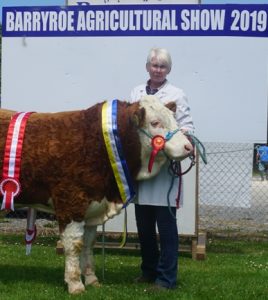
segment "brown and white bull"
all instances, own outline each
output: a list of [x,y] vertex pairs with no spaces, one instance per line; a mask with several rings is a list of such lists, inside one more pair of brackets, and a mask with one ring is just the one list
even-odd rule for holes
[[[83,274],[85,285],[98,285],[98,280],[95,275],[92,249],[95,237],[97,225],[102,224],[110,218],[119,213],[123,205],[107,153],[103,137],[101,116],[102,102],[86,110],[54,113],[35,113],[30,116],[26,128],[22,152],[20,179],[22,190],[15,200],[15,207],[33,207],[48,212],[55,213],[59,226],[61,238],[65,251],[65,281],[68,285],[68,293],[75,294],[85,291],[85,287],[81,280]],[[177,127],[172,110],[176,108],[174,103],[170,103],[165,107],[153,96],[148,96],[133,104],[118,101],[118,114],[117,118],[119,134],[124,154],[131,177],[135,180],[144,180],[156,175],[168,157],[175,160],[180,160],[189,155],[192,150],[192,146],[186,137],[179,131],[169,140],[165,144],[164,152],[159,152],[155,159],[152,172],[148,172],[148,162],[152,149],[150,136],[160,135],[166,136],[167,132],[176,131]],[[3,168],[3,158],[7,131],[11,117],[16,112],[0,109],[0,173]]]

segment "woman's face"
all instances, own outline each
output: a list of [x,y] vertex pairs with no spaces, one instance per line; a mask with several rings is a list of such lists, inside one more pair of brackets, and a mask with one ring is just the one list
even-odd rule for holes
[[151,61],[151,62],[146,65],[146,68],[150,76],[151,82],[151,84],[156,85],[160,85],[163,83],[170,71],[166,63],[160,61],[153,57]]

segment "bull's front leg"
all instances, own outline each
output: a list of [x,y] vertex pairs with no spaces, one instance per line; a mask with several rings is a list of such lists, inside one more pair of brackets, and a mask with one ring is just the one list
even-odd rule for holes
[[97,226],[85,226],[84,239],[83,246],[81,254],[81,261],[80,259],[82,273],[85,277],[85,285],[101,286],[100,285],[98,279],[95,274],[95,269],[93,253],[93,248],[96,236],[96,232]]
[[68,224],[62,234],[61,238],[63,243],[65,254],[65,281],[68,285],[68,290],[70,294],[78,294],[84,291],[85,288],[81,280],[80,257],[81,251],[83,244],[84,222],[75,222],[73,221],[69,224]]

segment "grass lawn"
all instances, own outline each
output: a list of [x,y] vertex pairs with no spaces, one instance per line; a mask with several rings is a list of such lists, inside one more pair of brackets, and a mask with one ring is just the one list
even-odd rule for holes
[[102,270],[103,262],[103,257],[99,249],[95,249],[96,272],[102,284],[100,288],[87,287],[85,294],[74,296],[68,295],[64,280],[64,257],[55,253],[56,237],[38,237],[30,255],[25,257],[25,250],[22,236],[0,235],[0,300],[11,300],[72,299],[115,300],[122,299],[126,300],[165,299],[171,300],[183,299],[187,300],[196,299],[214,299],[253,300],[268,299],[268,247],[267,242],[209,240],[207,248],[207,259],[203,261],[192,261],[190,254],[181,254],[179,260],[180,269],[179,271],[178,286],[176,290],[153,293],[148,292],[149,285],[144,284],[140,285],[131,282],[139,273],[139,266],[140,260],[138,251],[132,250],[106,249],[104,279]]

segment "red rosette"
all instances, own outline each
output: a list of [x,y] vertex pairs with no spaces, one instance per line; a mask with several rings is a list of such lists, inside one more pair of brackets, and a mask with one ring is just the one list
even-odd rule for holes
[[156,156],[158,152],[164,149],[165,143],[166,142],[164,137],[160,135],[157,135],[153,137],[151,143],[153,149],[152,150],[149,161],[148,168],[148,170],[151,174],[152,167]]
[[2,179],[0,183],[0,191],[3,196],[4,196],[5,193],[13,193],[13,195],[14,197],[18,195],[21,191],[21,187],[19,181],[14,178],[13,178],[7,177],[9,178]]
[[14,197],[15,197],[20,193],[21,189],[20,183],[14,178],[9,178],[9,177],[1,180],[0,185],[0,191],[3,196],[3,201],[1,209],[5,209],[10,210],[8,209],[14,210]]

